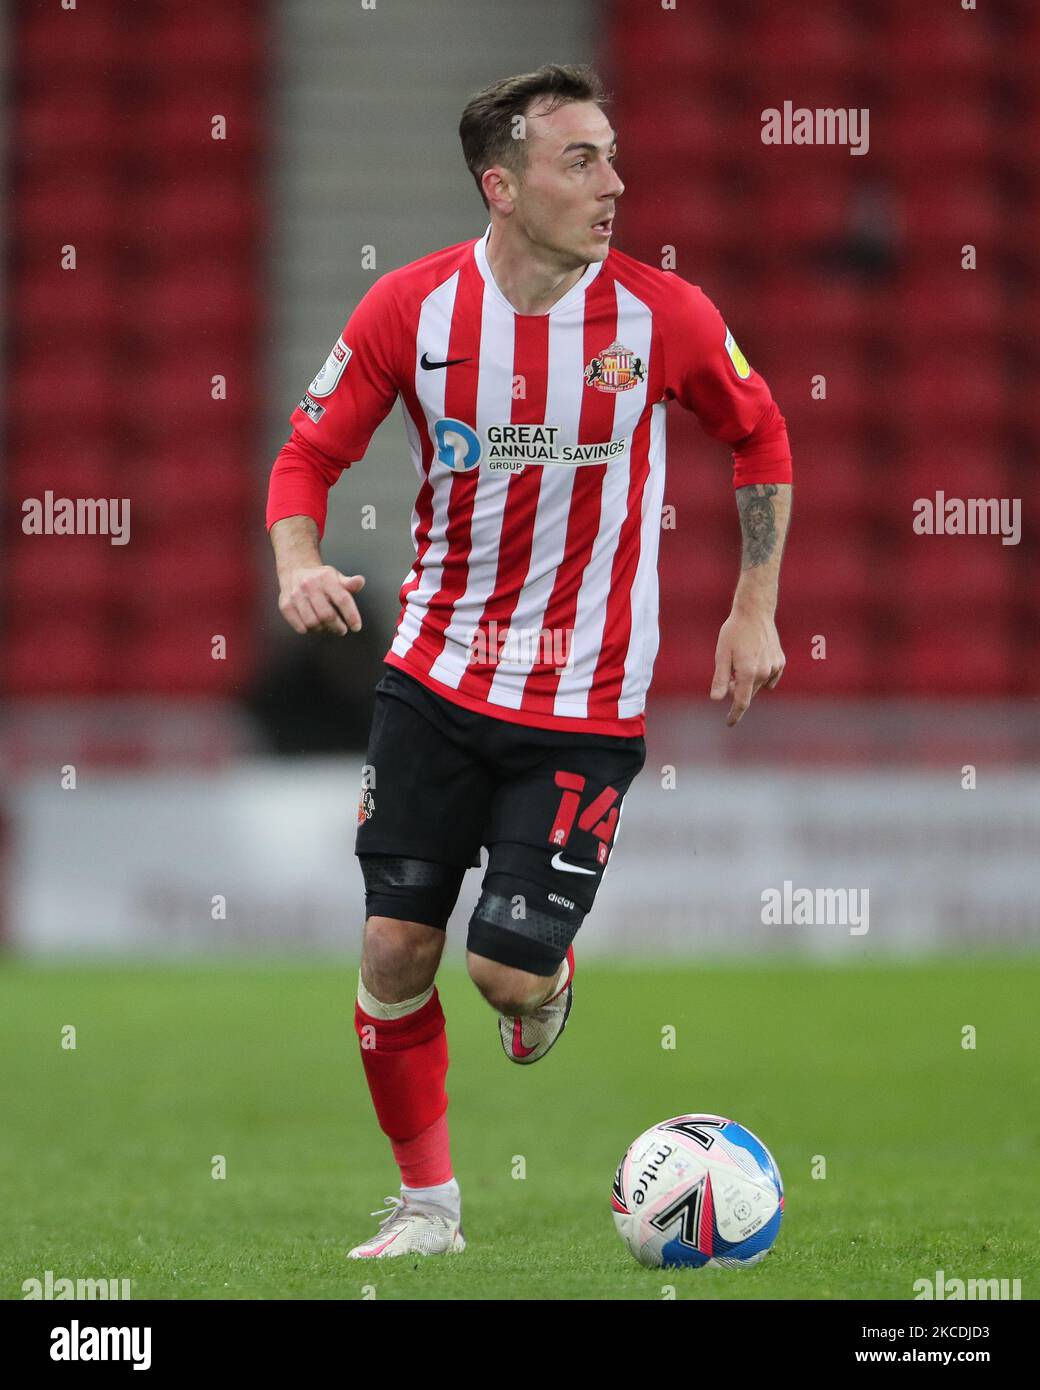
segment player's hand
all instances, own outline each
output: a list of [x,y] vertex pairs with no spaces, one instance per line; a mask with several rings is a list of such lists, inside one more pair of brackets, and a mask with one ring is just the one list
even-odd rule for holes
[[715,672],[709,696],[714,700],[722,700],[732,694],[733,701],[727,719],[727,726],[733,727],[740,721],[758,690],[763,687],[773,690],[781,678],[786,662],[773,618],[765,612],[739,611],[734,610],[721,628],[716,650]]
[[346,576],[330,565],[291,569],[283,578],[278,605],[281,613],[296,632],[301,634],[322,631],[346,635],[348,631],[357,632],[362,628],[361,618],[353,596],[363,588],[366,579],[361,575]]

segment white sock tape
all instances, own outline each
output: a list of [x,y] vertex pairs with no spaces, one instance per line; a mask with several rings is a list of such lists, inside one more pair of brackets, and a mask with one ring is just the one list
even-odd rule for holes
[[375,998],[364,986],[359,969],[357,999],[363,1011],[372,1017],[387,1020],[397,1019],[408,1015],[420,1009],[433,996],[434,984],[421,994],[413,998],[396,1003],[385,1003]]

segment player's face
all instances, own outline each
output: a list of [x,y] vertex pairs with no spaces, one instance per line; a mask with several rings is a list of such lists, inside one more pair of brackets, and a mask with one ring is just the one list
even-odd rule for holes
[[530,240],[560,257],[561,263],[575,268],[608,256],[616,200],[625,189],[614,168],[616,140],[612,126],[600,108],[592,102],[565,103],[547,115],[539,114],[547,102],[536,103],[526,117],[527,165],[516,190],[514,213]]

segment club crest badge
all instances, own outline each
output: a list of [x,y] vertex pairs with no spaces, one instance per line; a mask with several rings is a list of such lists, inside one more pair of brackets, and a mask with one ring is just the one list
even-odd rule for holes
[[615,394],[632,389],[646,379],[646,364],[631,350],[616,340],[610,346],[604,349],[586,366],[584,375],[586,384],[606,393]]
[[357,823],[360,826],[366,821],[371,819],[374,814],[374,797],[372,791],[367,788],[362,790],[359,803]]

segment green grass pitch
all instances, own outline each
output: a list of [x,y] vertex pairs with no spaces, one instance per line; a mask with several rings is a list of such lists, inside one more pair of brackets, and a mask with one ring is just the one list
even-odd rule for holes
[[[0,971],[0,1190],[6,1215],[0,1254],[0,1295],[18,1300],[29,1277],[131,1278],[134,1299],[362,1298],[367,1284],[379,1299],[661,1299],[670,1285],[679,1299],[911,1299],[917,1277],[1020,1278],[1023,1300],[1040,1295],[1036,1174],[1040,1169],[1040,1053],[1036,1039],[1040,959],[995,959],[848,968],[767,962],[710,966],[583,964],[579,951],[574,1006],[566,1033],[550,1056],[532,1068],[513,1066],[501,1052],[494,1016],[457,965],[443,967],[438,983],[448,1020],[450,1121],[468,1250],[450,1258],[348,1262],[342,1252],[376,1230],[374,1212],[399,1181],[365,1089],[352,1020],[356,962],[144,966],[5,964]],[[748,1270],[650,1271],[636,1265],[615,1235],[608,1198],[615,1165],[628,1142],[651,1124],[683,1111],[712,1111],[739,1119],[768,1143],[786,1180],[786,1214],[777,1245],[762,1265]],[[62,1050],[61,1029],[76,1027],[76,1050]],[[226,1179],[211,1177],[213,1155],[226,1157]],[[976,1028],[976,1049],[961,1046],[964,1026]],[[661,1047],[665,1026],[675,1027],[675,1050]],[[811,1176],[816,1155],[826,1159],[826,1178]]]

